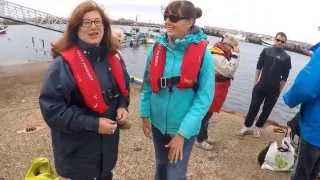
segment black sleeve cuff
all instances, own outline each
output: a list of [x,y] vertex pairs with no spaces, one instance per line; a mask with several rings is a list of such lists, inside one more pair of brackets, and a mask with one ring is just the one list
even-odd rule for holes
[[122,107],[125,108],[128,112],[129,98],[130,97],[125,97],[121,96],[119,102],[118,107]]
[[85,129],[89,131],[92,131],[98,133],[99,123],[99,117],[95,116],[97,117],[93,117],[91,116],[84,122],[86,122],[85,125]]

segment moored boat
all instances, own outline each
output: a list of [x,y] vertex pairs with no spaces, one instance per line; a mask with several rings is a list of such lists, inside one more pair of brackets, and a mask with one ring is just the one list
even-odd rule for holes
[[270,47],[274,45],[274,41],[270,39],[261,38],[262,45]]
[[0,26],[0,34],[5,34],[7,29],[7,26],[1,25]]

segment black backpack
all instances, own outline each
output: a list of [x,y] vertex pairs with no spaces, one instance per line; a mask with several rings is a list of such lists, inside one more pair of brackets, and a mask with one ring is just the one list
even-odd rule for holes
[[263,162],[264,163],[266,155],[272,142],[269,142],[266,147],[259,152],[257,159],[260,166],[262,166]]
[[[291,130],[289,135],[291,139],[291,143],[292,142],[294,143],[295,141],[294,140],[295,136],[301,137],[300,136],[300,134],[299,121],[301,117],[301,109],[291,120],[287,122],[287,126],[290,127]],[[298,144],[293,144],[296,146]]]

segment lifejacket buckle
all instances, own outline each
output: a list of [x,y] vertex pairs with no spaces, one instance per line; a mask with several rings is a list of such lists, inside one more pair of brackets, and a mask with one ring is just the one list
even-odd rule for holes
[[110,89],[108,89],[102,92],[103,96],[110,100],[112,100],[119,97],[120,95],[121,94],[117,93]]
[[161,76],[160,81],[160,88],[166,88],[167,86],[167,79],[166,78],[162,78]]

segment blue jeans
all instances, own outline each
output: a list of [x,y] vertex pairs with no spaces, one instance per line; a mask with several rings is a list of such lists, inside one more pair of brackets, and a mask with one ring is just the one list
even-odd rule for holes
[[301,138],[300,141],[299,147],[299,151],[295,168],[294,172],[291,178],[291,180],[315,180],[318,173],[319,173],[320,169],[320,148],[310,144]]
[[169,142],[172,138],[169,134],[165,134],[163,135],[157,128],[153,127],[152,126],[153,137],[153,141],[155,150],[156,166],[155,180],[186,180],[187,168],[188,162],[191,152],[195,137],[191,137],[190,139],[184,139],[183,156],[183,160],[179,160],[175,163],[170,163],[168,159],[168,155],[169,149],[165,147]]
[[204,141],[208,140],[208,129],[209,121],[213,114],[213,112],[207,112],[207,113],[203,119],[202,118],[201,127],[199,133],[197,137],[197,142],[202,143]]

